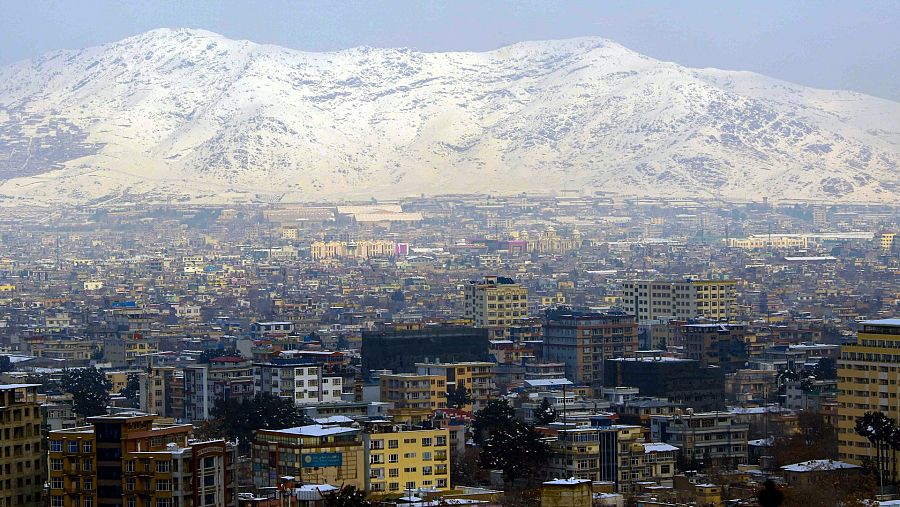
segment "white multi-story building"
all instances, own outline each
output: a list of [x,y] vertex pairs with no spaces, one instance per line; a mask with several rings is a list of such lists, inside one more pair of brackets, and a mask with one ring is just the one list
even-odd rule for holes
[[343,379],[339,376],[325,376],[321,365],[305,364],[255,363],[253,369],[255,390],[258,394],[266,392],[277,396],[292,399],[296,405],[302,405],[342,401]]

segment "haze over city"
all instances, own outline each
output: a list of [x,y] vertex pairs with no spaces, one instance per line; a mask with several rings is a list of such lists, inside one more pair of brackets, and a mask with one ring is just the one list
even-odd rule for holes
[[0,6],[0,507],[369,507],[380,506],[565,507],[888,506],[900,504],[900,372],[900,78],[900,4],[893,2],[191,2],[88,2],[3,2]]

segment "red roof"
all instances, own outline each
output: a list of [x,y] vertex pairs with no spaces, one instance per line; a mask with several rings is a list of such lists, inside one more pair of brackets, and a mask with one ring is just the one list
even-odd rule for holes
[[245,360],[242,358],[226,356],[222,357],[218,357],[210,359],[210,362],[231,363],[237,363],[242,362]]

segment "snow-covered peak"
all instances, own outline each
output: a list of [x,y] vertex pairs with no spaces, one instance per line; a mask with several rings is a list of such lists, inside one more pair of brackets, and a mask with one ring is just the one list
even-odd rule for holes
[[853,93],[811,89],[749,73],[687,68],[649,58],[606,39],[589,37],[565,40],[521,42],[485,52],[426,53],[406,48],[354,48],[322,54],[227,38],[204,30],[176,28],[155,30],[91,49],[56,52],[0,69],[0,198],[49,200],[144,199],[248,200],[262,195],[298,199],[408,195],[412,193],[549,191],[574,188],[634,194],[737,198],[782,197],[839,200],[887,200],[896,196],[900,145],[900,104]]

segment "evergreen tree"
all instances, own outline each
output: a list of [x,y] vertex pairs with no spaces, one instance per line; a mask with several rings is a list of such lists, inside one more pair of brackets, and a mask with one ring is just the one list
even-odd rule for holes
[[464,386],[459,384],[455,386],[447,391],[447,405],[452,408],[461,409],[472,402],[471,391]]
[[71,395],[73,399],[73,408],[75,413],[84,417],[88,417],[106,414],[110,398],[109,391],[112,387],[112,383],[107,379],[106,375],[95,367],[71,369],[64,371],[61,381],[61,386],[63,390]]
[[221,432],[224,437],[237,440],[242,451],[248,451],[256,429],[283,429],[308,424],[309,420],[296,406],[291,399],[278,397],[268,393],[262,393],[249,400],[242,401],[231,399],[217,399],[211,412],[211,417],[217,421],[209,424],[207,430],[214,429]]
[[208,364],[212,359],[220,357],[229,357],[242,358],[241,354],[234,348],[230,348],[226,349],[214,349],[204,350],[197,359],[197,364]]
[[556,421],[558,417],[558,413],[554,407],[550,403],[548,398],[543,398],[541,404],[536,412],[535,411],[534,417],[536,424],[546,425]]
[[126,386],[121,390],[120,395],[126,398],[134,404],[138,402],[139,398],[140,384],[140,376],[136,373],[129,373]]
[[499,428],[509,428],[515,420],[515,413],[513,409],[505,399],[497,399],[489,401],[485,408],[476,413],[476,418],[473,424],[473,436],[474,440],[477,445],[483,445],[492,432]]

